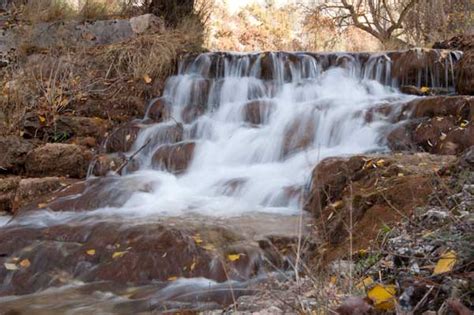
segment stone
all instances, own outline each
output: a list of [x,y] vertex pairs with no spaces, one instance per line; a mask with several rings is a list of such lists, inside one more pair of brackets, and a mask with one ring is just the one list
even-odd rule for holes
[[0,178],[0,212],[5,212],[9,213],[13,211],[14,205],[14,200],[16,192],[20,182],[21,178],[16,176],[13,177]]
[[78,145],[70,144],[48,143],[43,146],[36,148],[27,155],[25,164],[26,172],[29,176],[35,177],[50,176],[59,176],[75,178],[84,178],[87,174],[88,166],[92,158],[92,152]]
[[146,118],[152,119],[151,120],[156,123],[161,122],[162,122],[170,118],[171,114],[171,107],[167,100],[165,98],[161,97],[151,102],[146,113]]
[[294,152],[306,149],[313,143],[315,136],[316,130],[316,126],[315,122],[311,119],[311,115],[307,117],[303,117],[296,120],[285,129],[284,133],[282,153],[283,157],[285,157]]
[[456,89],[459,94],[474,95],[474,49],[472,49],[466,52],[465,52],[459,63],[458,68],[458,76],[456,82]]
[[31,178],[23,179],[20,181],[15,195],[14,202],[13,212],[33,201],[34,201],[45,195],[55,191],[63,187],[68,185],[71,181],[64,178],[54,177],[45,177],[41,178]]
[[130,25],[134,33],[138,34],[142,34],[148,32],[152,33],[163,32],[165,31],[165,25],[163,20],[153,14],[146,14],[130,18]]
[[253,124],[258,125],[263,124],[267,122],[271,114],[274,110],[274,105],[271,101],[265,100],[255,100],[249,102],[244,105],[243,110],[244,121]]
[[95,157],[91,164],[90,171],[91,169],[91,175],[98,176],[106,176],[108,173],[117,171],[126,161],[126,156],[121,153],[115,153],[111,154],[101,154]]
[[17,174],[23,172],[27,154],[34,149],[35,146],[30,142],[20,137],[16,136],[4,136],[0,138],[0,173],[8,173]]
[[96,139],[101,139],[107,131],[108,127],[108,122],[103,119],[99,118],[82,117],[72,116],[65,116],[63,115],[58,117],[55,121],[53,126],[56,133],[64,133],[70,135],[70,137],[92,137]]
[[193,156],[196,143],[192,142],[182,142],[176,144],[164,145],[158,148],[155,152],[152,158],[152,163],[153,167],[159,169],[163,169],[170,172],[178,174],[184,172],[188,167],[191,161]]
[[137,138],[140,131],[143,127],[143,125],[135,121],[131,121],[133,122],[123,124],[114,130],[107,138],[105,142],[105,150],[107,153],[124,152],[128,152]]

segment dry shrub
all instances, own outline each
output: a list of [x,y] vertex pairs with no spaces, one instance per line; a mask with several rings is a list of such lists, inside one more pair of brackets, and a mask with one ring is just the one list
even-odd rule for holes
[[184,19],[176,29],[168,29],[165,33],[144,35],[130,40],[128,42],[111,45],[101,56],[103,62],[110,64],[116,76],[125,78],[142,79],[145,75],[154,78],[164,78],[172,72],[175,66],[175,61],[178,54],[186,52],[196,52],[201,50],[203,37],[202,25],[196,17],[189,17]]
[[49,22],[68,19],[74,16],[74,10],[66,1],[62,0],[29,0],[22,6],[22,10],[23,18],[32,23]]

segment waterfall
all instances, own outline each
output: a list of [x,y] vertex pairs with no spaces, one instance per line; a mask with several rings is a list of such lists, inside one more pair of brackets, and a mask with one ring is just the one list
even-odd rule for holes
[[[387,150],[383,133],[392,125],[391,117],[399,111],[401,105],[414,97],[398,93],[399,82],[440,86],[453,85],[452,70],[440,67],[452,64],[452,59],[460,57],[453,53],[421,54],[417,50],[412,57],[409,53],[351,54],[270,53],[252,54],[210,53],[186,58],[179,64],[177,74],[168,79],[162,97],[151,101],[148,113],[158,104],[170,112],[169,118],[154,124],[145,116],[145,123],[129,154],[144,148],[135,158],[136,163],[125,171],[137,181],[148,182],[148,189],[134,193],[118,211],[163,215],[179,215],[190,212],[207,215],[230,216],[253,212],[292,214],[300,211],[302,195],[313,167],[323,158]],[[449,61],[437,64],[427,62],[433,58],[446,57]],[[390,107],[390,114],[377,109]],[[400,61],[405,59],[404,70],[400,70]],[[180,136],[171,136],[180,129]]]

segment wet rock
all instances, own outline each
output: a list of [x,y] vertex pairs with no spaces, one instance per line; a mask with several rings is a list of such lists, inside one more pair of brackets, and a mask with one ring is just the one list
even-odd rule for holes
[[193,156],[196,143],[192,142],[183,142],[183,143],[164,145],[158,148],[154,154],[152,160],[152,164],[154,168],[163,169],[178,174],[184,172],[188,167],[190,163]]
[[20,177],[7,177],[5,178],[0,178],[0,212],[12,212],[14,205],[14,201],[15,195],[21,179]]
[[466,96],[454,96],[450,97],[444,96],[435,96],[433,97],[419,98],[412,101],[403,106],[403,112],[409,113],[409,118],[418,118],[440,116],[449,116],[449,115],[470,121],[474,121],[474,97]]
[[114,153],[112,154],[101,154],[95,157],[91,164],[90,169],[91,175],[98,176],[106,176],[108,173],[117,171],[127,160],[126,156],[122,153]]
[[413,130],[417,127],[418,123],[415,121],[407,121],[409,122],[404,122],[388,133],[387,138],[388,147],[394,151],[411,151],[416,150],[416,146],[413,142],[412,138]]
[[255,100],[251,101],[244,105],[243,110],[244,121],[248,122],[252,124],[259,125],[268,122],[269,118],[271,114],[274,110],[274,105],[271,101],[265,100]]
[[349,297],[335,310],[337,314],[344,315],[361,315],[368,314],[372,309],[372,305],[368,304],[366,300],[360,297]]
[[83,178],[86,176],[89,163],[92,158],[92,153],[83,147],[72,144],[49,144],[36,148],[27,155],[25,165],[26,171],[29,176],[61,176],[75,178]]
[[29,152],[33,150],[35,146],[30,142],[20,137],[14,136],[5,136],[0,138],[0,173],[4,173],[4,172],[17,174],[23,171],[26,158]]
[[459,72],[456,83],[456,89],[459,94],[474,95],[474,49],[465,52],[458,66]]
[[108,137],[105,142],[105,149],[107,153],[124,152],[128,152],[137,138],[139,133],[142,128],[141,124],[137,122],[131,122],[122,125],[115,129]]
[[199,117],[205,114],[206,110],[203,106],[199,106],[189,105],[185,107],[184,107],[181,113],[181,117],[184,123],[188,124],[193,122],[194,121]]
[[165,98],[161,97],[163,98],[159,98],[150,104],[148,108],[146,116],[150,119],[155,122],[162,122],[170,118],[171,113],[171,109],[170,105]]
[[451,38],[447,40],[440,42],[436,42],[433,46],[434,49],[444,49],[455,50],[466,51],[471,49],[474,48],[474,35],[462,34],[463,35],[458,35]]
[[153,33],[160,32],[164,32],[165,28],[164,21],[158,17],[152,14],[139,15],[141,16],[132,17],[130,20],[130,25],[134,33],[141,34],[147,32]]
[[19,183],[18,187],[15,194],[13,211],[15,212],[18,209],[36,200],[45,195],[55,191],[61,188],[70,184],[72,181],[64,178],[54,177],[44,177],[42,178],[34,178],[22,179]]
[[315,123],[310,116],[305,118],[301,118],[296,120],[286,128],[283,140],[282,153],[284,157],[294,152],[306,149],[308,147],[313,143],[315,137],[316,127]]

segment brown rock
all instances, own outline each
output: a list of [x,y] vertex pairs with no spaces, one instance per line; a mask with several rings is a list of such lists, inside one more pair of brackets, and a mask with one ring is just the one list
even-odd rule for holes
[[55,132],[60,134],[63,133],[67,134],[71,137],[92,137],[96,139],[101,139],[105,134],[108,128],[108,122],[100,118],[79,117],[73,116],[59,116],[56,120],[53,127]]
[[130,25],[134,33],[141,34],[147,32],[153,33],[160,32],[164,32],[165,28],[164,21],[155,15],[153,14],[146,14],[137,16],[130,19]]
[[54,177],[46,177],[42,178],[34,178],[22,179],[19,183],[18,188],[15,193],[13,212],[31,202],[36,200],[45,195],[55,191],[59,189],[64,186],[67,186],[71,181],[64,178]]
[[434,177],[438,177],[438,171],[454,163],[457,159],[452,156],[442,156],[418,153],[414,155],[405,155],[399,154],[387,156],[382,155],[366,156],[356,156],[348,159],[340,158],[327,158],[314,168],[310,191],[306,197],[305,209],[312,212],[316,219],[318,231],[331,248],[327,250],[325,259],[331,260],[347,254],[349,233],[348,228],[352,220],[352,242],[354,250],[366,248],[379,232],[382,224],[389,224],[397,221],[403,216],[410,216],[415,207],[426,204],[427,200],[433,189],[432,181]]
[[296,120],[285,129],[285,134],[283,142],[283,146],[282,153],[284,157],[296,151],[303,150],[310,146],[313,142],[315,137],[316,127],[315,122],[311,118],[311,116],[305,117]]
[[154,168],[163,169],[175,173],[181,173],[185,171],[188,167],[193,155],[196,144],[193,142],[183,142],[181,143],[168,145],[164,145],[158,148],[154,154],[152,160],[152,164]]
[[90,170],[92,175],[97,176],[106,176],[110,172],[114,172],[118,170],[126,161],[126,155],[119,153],[112,154],[101,154],[95,157],[91,164]]
[[166,99],[162,97],[157,99],[149,105],[146,115],[146,117],[154,121],[155,122],[161,122],[166,120],[170,118],[171,112],[171,108]]
[[142,128],[141,124],[137,122],[130,122],[120,126],[111,133],[105,142],[105,149],[107,153],[122,152],[128,152],[137,138],[139,133]]
[[411,114],[408,117],[414,118],[418,118],[440,116],[447,116],[451,115],[457,117],[467,120],[474,121],[474,97],[468,96],[433,96],[435,97],[418,98],[410,102],[403,106],[403,112]]
[[17,174],[23,171],[26,157],[29,152],[34,149],[34,145],[30,142],[20,137],[14,136],[6,136],[4,137],[0,137],[0,173],[4,172]]
[[269,117],[273,111],[275,106],[271,101],[265,100],[255,100],[251,101],[244,105],[243,110],[244,121],[257,125],[266,123],[268,121]]
[[469,50],[464,52],[464,54],[460,61],[458,65],[458,75],[456,83],[456,89],[459,94],[474,95],[474,47]]
[[76,178],[83,178],[86,176],[89,163],[92,158],[92,153],[83,147],[72,144],[59,144],[49,144],[39,147],[32,151],[27,155],[25,167],[26,167],[26,171],[29,176],[60,176]]
[[0,212],[13,212],[15,194],[20,182],[21,178],[19,177],[7,177],[5,178],[0,178]]
[[189,105],[185,107],[184,107],[181,113],[181,117],[184,123],[188,124],[191,123],[206,112],[205,108],[203,106],[199,106]]

